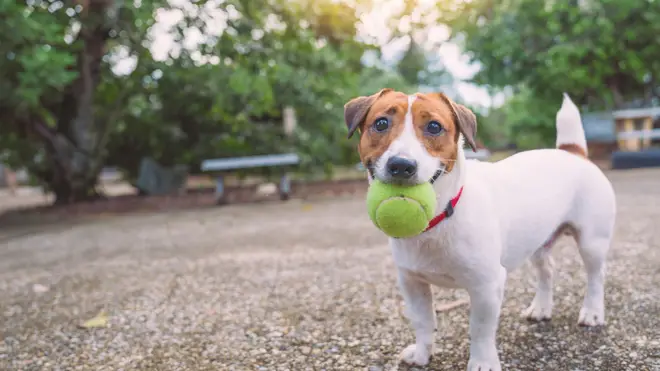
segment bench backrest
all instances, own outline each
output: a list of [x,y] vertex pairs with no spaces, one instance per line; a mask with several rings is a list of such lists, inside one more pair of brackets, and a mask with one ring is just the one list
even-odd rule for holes
[[282,154],[244,157],[236,158],[228,158],[204,160],[201,164],[201,171],[220,171],[241,169],[263,167],[294,165],[298,164],[300,160],[298,155],[294,153],[289,153],[287,154]]

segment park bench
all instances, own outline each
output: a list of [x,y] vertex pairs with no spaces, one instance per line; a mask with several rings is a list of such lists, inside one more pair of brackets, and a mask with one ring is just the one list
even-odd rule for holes
[[[226,203],[224,179],[224,173],[234,170],[239,170],[251,168],[270,167],[286,167],[299,164],[300,160],[299,156],[294,153],[289,153],[285,154],[265,155],[234,158],[208,159],[201,162],[201,171],[216,174],[215,178],[216,184],[215,192],[218,204]],[[285,170],[281,174],[278,190],[279,190],[280,199],[284,201],[289,199],[291,190],[291,185],[290,178]]]

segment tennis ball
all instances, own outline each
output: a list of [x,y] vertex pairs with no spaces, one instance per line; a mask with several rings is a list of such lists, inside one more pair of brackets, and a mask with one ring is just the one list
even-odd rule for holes
[[435,214],[436,198],[434,190],[431,184],[427,182],[418,185],[408,186],[389,184],[374,180],[367,191],[367,204],[369,217],[380,230],[390,237],[399,238],[405,238],[414,236],[423,232]]

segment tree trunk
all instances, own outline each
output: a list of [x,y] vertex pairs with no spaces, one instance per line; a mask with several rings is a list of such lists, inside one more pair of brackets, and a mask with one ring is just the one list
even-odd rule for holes
[[118,3],[112,0],[85,0],[80,2],[83,6],[81,17],[81,27],[76,44],[80,46],[76,67],[78,76],[65,91],[59,105],[52,111],[55,115],[56,127],[52,129],[39,120],[34,120],[30,123],[34,133],[41,138],[45,145],[47,168],[37,173],[55,195],[56,204],[72,203],[92,199],[99,196],[96,187],[98,177],[103,165],[108,127],[95,119],[94,110],[95,92],[100,80],[100,70],[111,25],[109,15],[116,14]]
[[609,84],[608,82],[608,88],[609,88],[612,95],[614,106],[615,109],[619,109],[623,108],[626,102],[620,90],[618,85],[614,82],[610,82]]

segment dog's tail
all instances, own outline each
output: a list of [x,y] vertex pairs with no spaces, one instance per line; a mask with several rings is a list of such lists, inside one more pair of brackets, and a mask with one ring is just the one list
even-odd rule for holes
[[567,93],[564,93],[562,105],[556,115],[556,127],[557,131],[556,144],[556,148],[587,158],[588,153],[585,135],[579,110],[570,98]]

